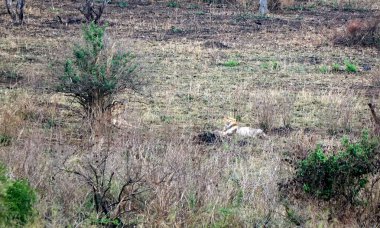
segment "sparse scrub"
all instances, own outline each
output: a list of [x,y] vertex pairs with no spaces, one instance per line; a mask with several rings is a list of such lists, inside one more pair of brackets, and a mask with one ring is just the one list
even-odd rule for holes
[[276,99],[278,94],[271,94],[268,90],[267,92],[259,93],[260,94],[255,94],[255,103],[254,105],[255,109],[253,110],[259,124],[259,127],[266,132],[270,131],[273,127],[275,124],[277,116],[276,114],[278,110],[277,109],[277,101]]
[[356,115],[357,111],[358,97],[353,93],[338,93],[333,96],[331,91],[329,94],[326,94],[326,100],[322,100],[324,107],[321,111],[320,116],[320,123],[327,126],[327,132],[331,135],[335,135],[341,133],[349,133],[353,128],[352,124]]
[[282,92],[278,102],[279,104],[279,113],[281,117],[283,126],[286,128],[291,128],[293,115],[293,108],[296,98],[296,96],[292,94],[284,92]]

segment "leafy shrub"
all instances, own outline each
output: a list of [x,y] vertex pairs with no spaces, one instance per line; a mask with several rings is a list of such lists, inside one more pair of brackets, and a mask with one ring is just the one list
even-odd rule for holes
[[4,197],[4,201],[7,208],[8,208],[7,213],[8,219],[15,221],[17,221],[21,224],[27,224],[28,220],[33,214],[33,206],[36,200],[36,195],[33,189],[29,185],[27,181],[21,180],[16,180],[7,188],[6,193]]
[[337,153],[325,153],[321,146],[317,146],[317,148],[303,160],[300,163],[297,170],[297,174],[298,180],[303,186],[304,191],[319,198],[327,200],[343,196],[348,202],[354,202],[360,190],[363,189],[368,181],[366,175],[378,172],[377,166],[378,156],[378,141],[370,138],[366,131],[359,142],[353,143],[348,140],[348,138],[343,138],[342,143],[342,148],[343,150]]
[[0,164],[0,226],[8,227],[11,226],[23,226],[32,220],[35,214],[33,208],[33,207],[36,202],[36,193],[26,180],[13,180],[7,177],[7,173],[6,169],[4,165]]
[[82,45],[76,45],[74,49],[74,59],[67,60],[64,69],[64,75],[59,78],[58,91],[65,93],[74,98],[83,108],[89,117],[94,117],[98,114],[102,114],[111,109],[114,103],[114,98],[117,93],[127,88],[135,89],[138,83],[134,74],[135,67],[130,63],[133,58],[132,54],[121,52],[115,52],[111,47],[107,47],[104,41],[105,28],[97,26],[94,22],[83,28],[84,41],[86,42]]
[[12,138],[12,137],[6,134],[0,134],[0,146],[9,146],[11,144]]

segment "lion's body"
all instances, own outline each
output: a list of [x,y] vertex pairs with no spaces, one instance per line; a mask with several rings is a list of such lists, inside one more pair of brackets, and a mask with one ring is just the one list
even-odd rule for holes
[[265,138],[267,137],[263,130],[261,129],[257,129],[249,127],[240,127],[235,119],[231,118],[225,118],[226,124],[222,133],[223,136],[230,136],[235,134],[239,136],[246,137],[253,137],[251,138],[261,137]]

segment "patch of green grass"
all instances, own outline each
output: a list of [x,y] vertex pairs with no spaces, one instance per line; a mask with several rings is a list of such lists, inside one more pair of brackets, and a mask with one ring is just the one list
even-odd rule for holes
[[230,60],[222,64],[223,66],[228,67],[236,67],[240,65],[240,63],[238,61],[234,60]]
[[279,70],[280,68],[280,64],[276,61],[272,61],[272,69],[275,70]]
[[201,15],[205,15],[205,12],[203,11],[198,11],[194,13],[199,16]]
[[270,66],[269,62],[265,62],[261,64],[260,67],[261,68],[265,70],[267,70],[271,67]]
[[344,60],[345,68],[346,72],[351,73],[357,73],[358,71],[358,66],[357,66],[353,63],[348,60],[346,60],[345,62]]
[[12,137],[6,134],[0,134],[0,146],[9,146],[11,144],[12,138]]
[[328,66],[324,65],[320,66],[319,69],[320,73],[325,74],[326,74],[330,71],[329,70]]
[[266,70],[278,70],[280,69],[280,65],[279,62],[275,61],[268,61],[263,63],[259,66],[263,69]]
[[335,63],[332,65],[332,71],[335,72],[339,72],[341,67],[339,64]]

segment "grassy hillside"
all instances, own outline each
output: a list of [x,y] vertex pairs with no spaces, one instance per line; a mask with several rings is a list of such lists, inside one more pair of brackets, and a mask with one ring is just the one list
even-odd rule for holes
[[[8,168],[12,176],[27,179],[38,191],[37,218],[30,225],[35,227],[96,226],[104,222],[93,206],[93,191],[85,177],[95,176],[91,166],[98,167],[99,177],[106,183],[113,172],[107,197],[116,200],[123,185],[131,181],[124,193],[128,198],[123,206],[122,223],[139,226],[237,227],[350,226],[372,226],[379,223],[379,183],[373,181],[370,198],[364,198],[365,204],[340,208],[335,201],[322,201],[309,197],[301,191],[284,196],[279,189],[279,184],[291,180],[295,172],[294,165],[320,143],[326,150],[339,147],[343,134],[357,140],[364,129],[373,129],[373,124],[367,103],[379,104],[380,62],[378,46],[347,45],[334,42],[340,37],[348,38],[347,25],[350,20],[358,18],[368,20],[379,13],[379,2],[355,1],[336,3],[328,1],[299,2],[263,17],[258,16],[255,4],[209,4],[201,2],[142,2],[112,1],[103,18],[107,24],[106,41],[117,50],[129,51],[135,55],[136,73],[149,82],[137,93],[126,91],[118,97],[127,103],[121,117],[131,126],[120,129],[113,127],[106,137],[107,153],[99,155],[89,149],[91,127],[82,114],[79,106],[63,94],[56,92],[57,80],[63,73],[64,61],[71,56],[74,45],[82,40],[82,17],[72,1],[27,2],[25,25],[13,26],[4,6],[0,11],[0,138],[7,138],[7,143],[0,143],[0,159]],[[236,117],[242,126],[265,128],[269,139],[246,139],[232,137],[222,143],[209,145],[197,142],[194,137],[200,133],[224,128],[224,116]],[[108,162],[99,167],[105,157]],[[363,190],[363,197],[369,195]]]

